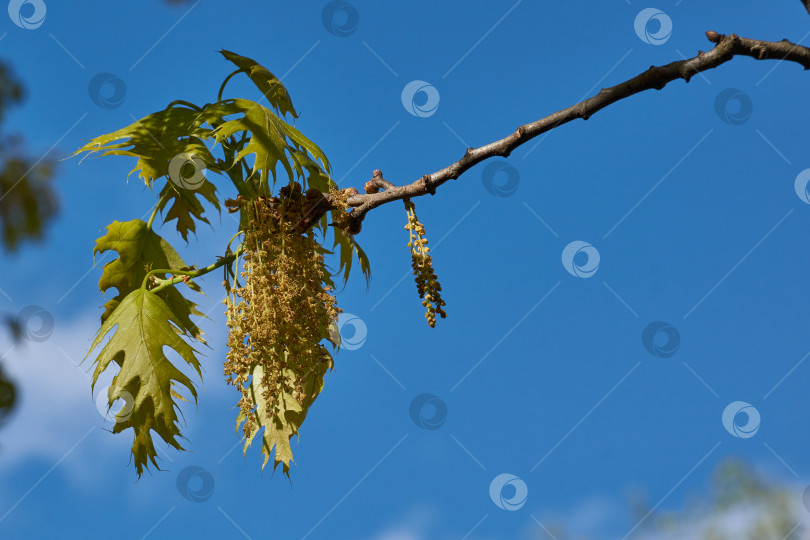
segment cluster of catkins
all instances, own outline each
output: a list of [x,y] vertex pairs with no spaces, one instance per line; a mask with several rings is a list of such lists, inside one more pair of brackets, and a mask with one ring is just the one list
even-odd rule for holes
[[423,299],[422,303],[426,310],[425,316],[430,327],[435,327],[437,313],[443,318],[447,316],[443,308],[446,304],[441,297],[441,286],[437,280],[437,276],[434,271],[432,262],[423,224],[417,218],[413,201],[405,200],[408,219],[408,223],[405,227],[409,232],[409,239],[408,246],[411,251],[413,273],[416,283],[419,296]]
[[[329,337],[329,329],[341,312],[330,292],[329,275],[311,227],[303,228],[313,218],[312,203],[323,198],[322,192],[302,194],[300,185],[296,183],[281,189],[279,197],[261,197],[255,201],[239,200],[226,202],[231,209],[239,208],[250,217],[244,235],[242,284],[237,280],[225,301],[229,332],[225,376],[243,393],[239,405],[247,420],[242,428],[247,437],[257,428],[253,412],[257,406],[250,391],[260,392],[267,405],[268,418],[283,410],[285,393],[302,405],[309,396],[305,395],[305,381],[316,369],[323,358],[321,342]],[[259,382],[251,379],[255,366],[261,366],[264,375]]]

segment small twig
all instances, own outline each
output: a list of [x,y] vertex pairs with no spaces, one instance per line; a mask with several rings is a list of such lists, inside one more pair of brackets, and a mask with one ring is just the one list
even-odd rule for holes
[[370,194],[378,193],[380,189],[391,190],[396,188],[396,186],[383,178],[383,174],[380,169],[373,170],[373,177],[365,185],[365,193]]
[[221,257],[214,263],[206,267],[199,269],[190,271],[174,269],[158,269],[148,272],[143,281],[142,287],[146,287],[151,277],[157,274],[174,274],[175,277],[167,279],[157,279],[157,285],[148,291],[156,293],[163,289],[181,282],[187,282],[189,279],[202,276],[215,270],[235,260],[243,252],[244,246],[240,245],[236,252],[229,253],[228,255]]

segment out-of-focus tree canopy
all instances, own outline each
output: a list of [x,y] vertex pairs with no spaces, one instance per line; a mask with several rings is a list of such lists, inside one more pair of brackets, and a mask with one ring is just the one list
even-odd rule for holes
[[23,138],[19,135],[6,133],[2,124],[8,109],[20,103],[25,96],[21,83],[16,79],[8,66],[0,62],[0,241],[7,252],[16,251],[24,242],[41,239],[47,224],[52,220],[57,210],[57,201],[51,186],[53,163],[46,157],[38,158],[28,154],[23,145]]
[[[54,164],[47,156],[36,157],[27,152],[21,135],[8,133],[2,124],[8,110],[21,103],[24,98],[23,86],[13,73],[9,65],[0,61],[0,245],[7,254],[17,251],[24,243],[41,239],[48,225],[55,216],[58,208],[57,199],[52,187]],[[13,382],[7,378],[0,363],[0,425],[8,417],[14,405],[16,393]],[[8,326],[16,336],[13,322]],[[9,321],[14,321],[13,317],[9,317]]]
[[[646,496],[636,493],[630,499],[630,511],[636,524],[630,537],[640,540],[798,540],[807,537],[801,524],[805,522],[804,514],[807,510],[802,503],[802,494],[796,486],[790,485],[762,475],[746,462],[730,458],[715,469],[708,493],[691,493],[683,509],[665,511],[652,508]],[[591,540],[589,536],[572,534],[569,529],[577,529],[577,523],[551,523],[547,530],[558,540]]]

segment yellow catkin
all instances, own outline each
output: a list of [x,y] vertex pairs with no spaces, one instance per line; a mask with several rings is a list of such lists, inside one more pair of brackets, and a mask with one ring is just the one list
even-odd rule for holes
[[[296,226],[306,212],[306,201],[298,188],[282,190],[282,199],[270,198],[244,204],[253,217],[244,238],[243,286],[237,283],[226,300],[229,350],[224,367],[227,380],[241,391],[242,395],[239,405],[247,420],[243,427],[244,435],[249,436],[257,426],[251,412],[257,407],[249,392],[251,372],[256,365],[262,365],[264,376],[257,386],[268,403],[268,413],[271,417],[282,404],[283,394],[290,394],[302,405],[307,397],[303,390],[304,380],[319,364],[322,358],[320,343],[329,336],[329,329],[340,312],[326,282],[329,277],[312,230],[297,233]],[[289,369],[294,375],[291,379],[283,374]]]
[[405,206],[407,211],[408,223],[404,228],[409,231],[409,239],[408,246],[411,252],[413,273],[416,283],[419,296],[423,299],[422,303],[426,310],[426,318],[430,327],[435,327],[437,313],[443,318],[447,316],[442,306],[446,305],[439,294],[442,289],[433,268],[432,258],[429,254],[430,250],[425,234],[425,230],[423,224],[419,222],[415,210],[415,205],[409,200],[405,200]]
[[349,233],[351,218],[350,214],[347,212],[348,208],[347,200],[351,194],[350,190],[346,189],[342,190],[335,189],[331,189],[329,193],[331,203],[337,209],[332,214],[334,227],[336,227],[348,235]]

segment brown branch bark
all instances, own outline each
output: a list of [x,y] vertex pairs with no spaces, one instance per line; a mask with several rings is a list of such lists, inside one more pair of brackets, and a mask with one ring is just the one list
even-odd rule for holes
[[810,69],[810,49],[792,43],[787,40],[773,42],[742,38],[734,34],[727,36],[708,30],[706,37],[716,45],[708,52],[699,51],[697,56],[658,67],[652,66],[642,73],[615,86],[601,89],[595,96],[534,122],[520,126],[511,135],[478,148],[469,148],[461,159],[441,170],[424,176],[410,184],[397,187],[382,179],[382,174],[375,171],[374,177],[368,184],[367,194],[352,195],[348,200],[348,205],[353,208],[351,215],[359,231],[359,225],[369,211],[388,202],[435,193],[436,188],[449,180],[454,180],[476,164],[495,156],[508,157],[513,150],[539,135],[579,118],[586,120],[595,113],[611,104],[641,92],[652,89],[660,90],[674,80],[683,79],[687,82],[696,74],[716,67],[738,56],[748,56],[758,60],[773,59],[790,61],[800,64],[805,70]]

